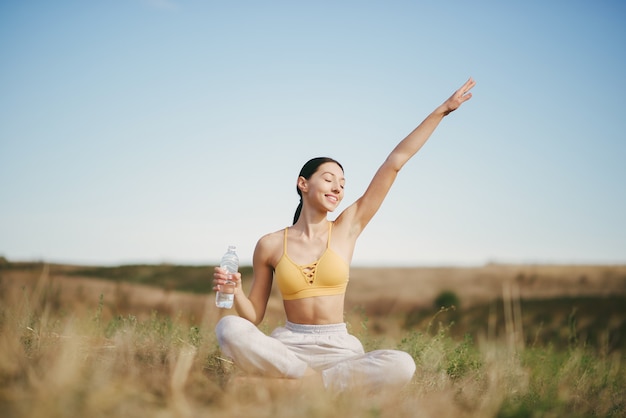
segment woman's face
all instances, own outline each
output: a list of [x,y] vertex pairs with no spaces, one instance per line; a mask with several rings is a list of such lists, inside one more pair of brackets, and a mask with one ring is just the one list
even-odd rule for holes
[[343,198],[344,193],[345,180],[343,170],[335,163],[329,162],[320,165],[316,172],[307,180],[302,177],[299,178],[299,186],[301,191],[308,196],[308,199],[311,204],[318,205],[327,211],[331,211],[335,210]]

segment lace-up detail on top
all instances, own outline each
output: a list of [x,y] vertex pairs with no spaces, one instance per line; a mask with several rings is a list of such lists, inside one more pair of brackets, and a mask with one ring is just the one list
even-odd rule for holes
[[319,260],[314,262],[307,266],[302,266],[298,265],[299,268],[305,279],[310,286],[314,283],[317,267]]
[[285,229],[283,254],[275,268],[275,278],[284,300],[291,300],[309,297],[340,294],[345,293],[349,277],[349,265],[330,248],[332,221],[329,225],[329,235],[326,249],[320,258],[316,261],[307,265],[299,265],[292,261],[287,254],[287,238],[288,228]]

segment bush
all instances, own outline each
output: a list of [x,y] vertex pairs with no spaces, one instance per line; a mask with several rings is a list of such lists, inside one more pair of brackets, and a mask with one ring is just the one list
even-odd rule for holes
[[459,307],[460,303],[459,297],[452,291],[447,290],[440,293],[437,297],[434,302],[434,307],[438,310],[442,308]]

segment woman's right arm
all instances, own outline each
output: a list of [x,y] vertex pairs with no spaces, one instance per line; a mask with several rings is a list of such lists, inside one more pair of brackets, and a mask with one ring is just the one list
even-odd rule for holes
[[[250,295],[246,296],[241,285],[241,277],[240,272],[236,274],[235,280],[237,284],[234,301],[234,306],[240,317],[244,318],[257,325],[262,321],[265,313],[271,290],[273,275],[273,268],[270,262],[271,251],[267,241],[270,236],[265,236],[259,240],[256,246],[253,257],[253,278],[249,294]],[[214,274],[214,290],[216,290],[218,284],[222,284],[227,280],[227,276],[224,271],[216,266]]]

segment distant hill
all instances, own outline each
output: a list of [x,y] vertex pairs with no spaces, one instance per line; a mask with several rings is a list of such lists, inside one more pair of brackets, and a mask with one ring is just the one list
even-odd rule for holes
[[[435,332],[442,326],[458,337],[468,334],[476,338],[493,338],[513,333],[526,344],[551,344],[562,347],[575,340],[610,351],[626,348],[626,266],[550,265],[490,265],[476,267],[352,268],[345,306],[346,322],[359,324],[370,333],[392,339],[409,330],[420,332]],[[0,290],[23,298],[21,288],[28,287],[45,299],[52,308],[69,313],[95,309],[100,303],[107,317],[129,315],[146,316],[155,311],[167,315],[183,315],[192,323],[209,316],[214,318],[229,312],[216,309],[213,302],[212,281],[213,266],[191,266],[164,264],[148,265],[124,265],[112,267],[51,264],[40,262],[12,262],[3,258],[0,262]],[[268,306],[265,322],[269,328],[284,321],[281,296],[274,287]],[[434,302],[447,293],[457,306],[442,311]],[[252,267],[244,266],[241,270],[246,292],[252,277]]]

